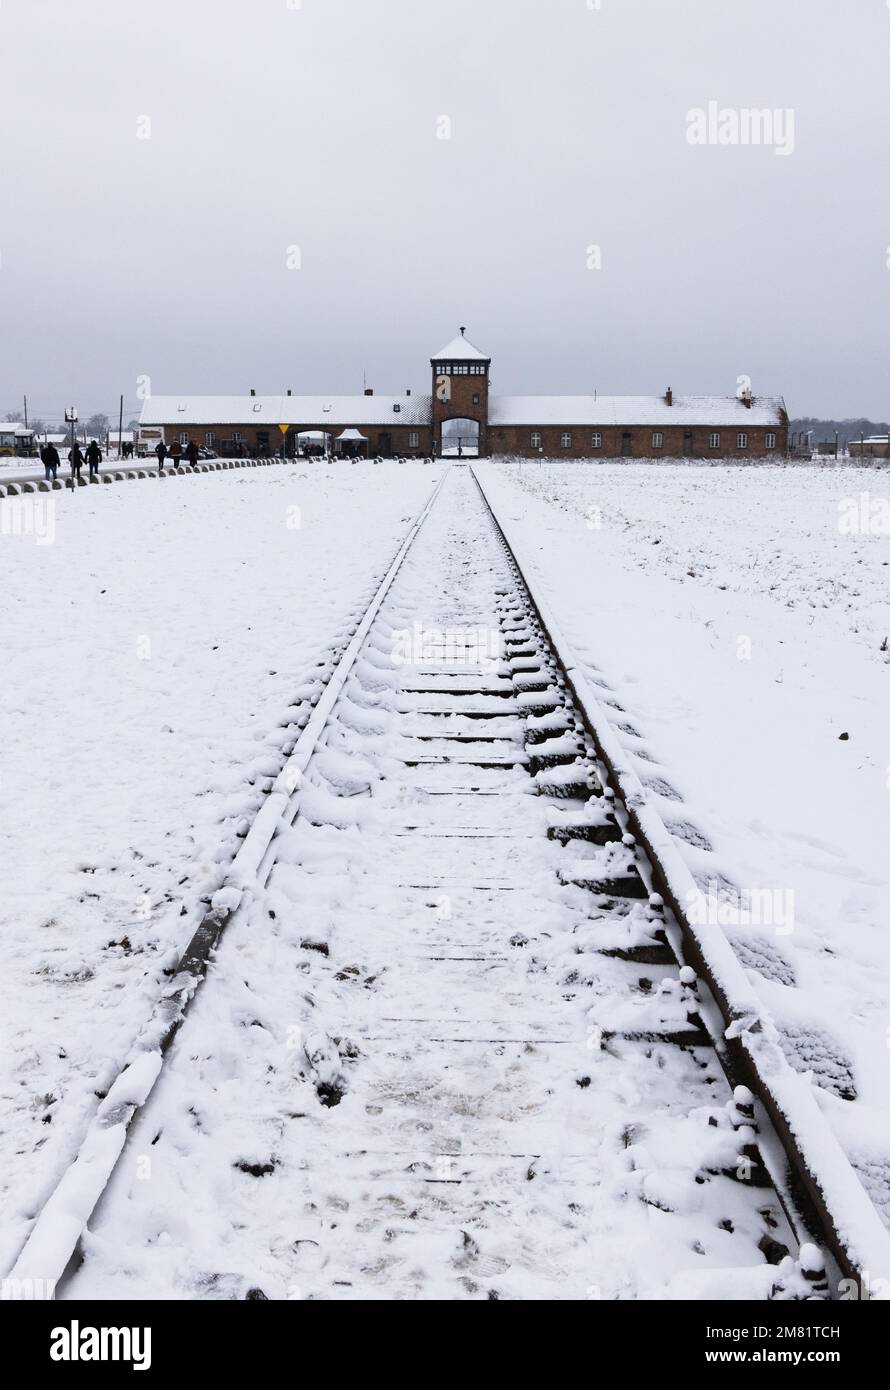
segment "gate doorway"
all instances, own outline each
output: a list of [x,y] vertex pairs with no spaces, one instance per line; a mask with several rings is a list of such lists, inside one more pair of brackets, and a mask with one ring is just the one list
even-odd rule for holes
[[441,456],[446,457],[479,457],[479,450],[481,429],[477,420],[457,418],[443,421],[441,439]]

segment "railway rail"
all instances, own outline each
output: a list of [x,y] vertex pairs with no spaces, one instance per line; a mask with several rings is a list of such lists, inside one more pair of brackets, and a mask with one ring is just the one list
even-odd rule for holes
[[[234,1297],[559,1298],[658,1296],[664,1286],[691,1298],[722,1280],[729,1297],[832,1298],[843,1280],[890,1267],[888,1234],[802,1079],[790,1067],[756,996],[720,929],[695,926],[688,907],[697,885],[624,754],[612,724],[621,716],[603,678],[578,664],[523,552],[488,494],[484,469],[452,465],[415,521],[325,687],[157,1006],[59,1182],[35,1219],[10,1276],[55,1287],[60,1297],[110,1297],[108,1250],[127,1249],[134,1289]],[[192,1251],[187,1230],[134,1256],[154,1196],[121,1159],[136,1136],[176,1178],[179,1203],[199,1209],[210,1177],[182,1156],[213,1048],[214,1019],[193,1006],[241,949],[253,963],[252,994],[274,989],[285,964],[308,992],[296,1028],[270,1019],[226,1082],[248,1114],[255,1104],[254,1152],[239,1159],[232,1220],[260,1273],[226,1275]],[[281,1246],[276,1233],[291,1221],[299,1235]],[[273,1118],[254,1099],[274,1097]]]

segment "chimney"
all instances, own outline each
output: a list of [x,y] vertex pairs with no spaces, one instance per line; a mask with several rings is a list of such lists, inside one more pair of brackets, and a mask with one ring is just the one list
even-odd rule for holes
[[412,393],[410,388],[406,388],[406,397],[410,397]]
[[291,397],[293,393],[291,388],[287,388],[287,397]]
[[367,397],[371,397],[375,394],[373,388],[366,388],[363,394]]
[[665,402],[668,407],[672,407],[673,403],[673,395],[672,388],[668,387],[665,394]]
[[251,398],[256,396],[256,391],[253,387],[250,390],[250,394]]

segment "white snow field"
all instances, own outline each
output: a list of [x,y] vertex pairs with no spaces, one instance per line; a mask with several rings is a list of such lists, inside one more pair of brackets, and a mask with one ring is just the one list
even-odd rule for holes
[[[772,1188],[738,1180],[740,1112],[658,936],[659,917],[620,838],[548,838],[583,817],[607,829],[594,781],[575,764],[533,770],[527,738],[553,730],[552,757],[584,751],[552,692],[524,694],[521,601],[467,465],[454,466],[372,627],[296,795],[300,817],[278,835],[271,880],[245,896],[81,1244],[82,1261],[62,1286],[62,1298],[491,1299],[767,1298],[777,1278],[775,1259],[796,1246]],[[443,468],[361,464],[203,475],[19,500],[54,509],[29,530],[4,529],[3,859],[7,882],[0,940],[8,1000],[2,1065],[3,1261],[6,1267],[133,1041],[282,760],[282,748]],[[890,1221],[888,814],[887,652],[882,652],[890,542],[881,527],[882,469],[476,464],[531,565],[710,906],[876,1205]],[[785,1267],[783,1289],[807,1292],[794,1268]]]
[[0,858],[3,868],[0,932],[3,992],[0,1080],[0,1257],[4,1266],[22,1237],[22,1223],[77,1146],[85,1124],[164,982],[163,970],[194,929],[203,895],[212,890],[239,842],[235,836],[279,768],[288,725],[351,622],[358,615],[441,472],[438,468],[320,464],[150,480],[0,501],[0,571],[2,578],[0,717]]
[[[564,767],[531,775],[523,760],[530,697],[515,693],[510,667],[489,640],[515,612],[509,571],[468,469],[453,468],[373,627],[309,769],[295,826],[280,834],[270,885],[233,918],[210,976],[83,1241],[83,1262],[63,1288],[64,1298],[359,1299],[607,1299],[657,1296],[666,1286],[686,1296],[765,1297],[777,1274],[760,1247],[766,1239],[793,1246],[774,1192],[734,1178],[739,1148],[732,1094],[710,1050],[690,1032],[674,965],[638,965],[600,953],[603,945],[648,941],[655,926],[645,893],[617,901],[573,882],[623,872],[633,857],[624,845],[549,840],[546,828],[573,803],[546,790],[565,786]],[[654,1028],[658,1038],[618,1036],[604,1049],[593,1038],[592,1015],[628,1031]],[[454,638],[454,657],[431,655],[442,632]],[[663,1036],[674,1027],[690,1040],[683,1050]]]
[[727,934],[780,1029],[791,1065],[812,1077],[814,1094],[888,1225],[890,1216],[890,656],[890,470],[877,466],[515,463],[484,464],[484,477],[533,561],[537,577],[579,655],[611,687],[619,736],[709,900],[709,911]]

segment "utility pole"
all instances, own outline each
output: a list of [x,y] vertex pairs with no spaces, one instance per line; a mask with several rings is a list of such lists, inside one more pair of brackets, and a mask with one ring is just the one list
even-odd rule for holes
[[28,426],[28,408],[27,397],[26,394],[23,398],[24,406],[24,423],[26,430]]
[[118,451],[118,461],[121,460],[123,452],[122,429],[122,423],[124,399],[123,394],[120,397],[119,426]]

